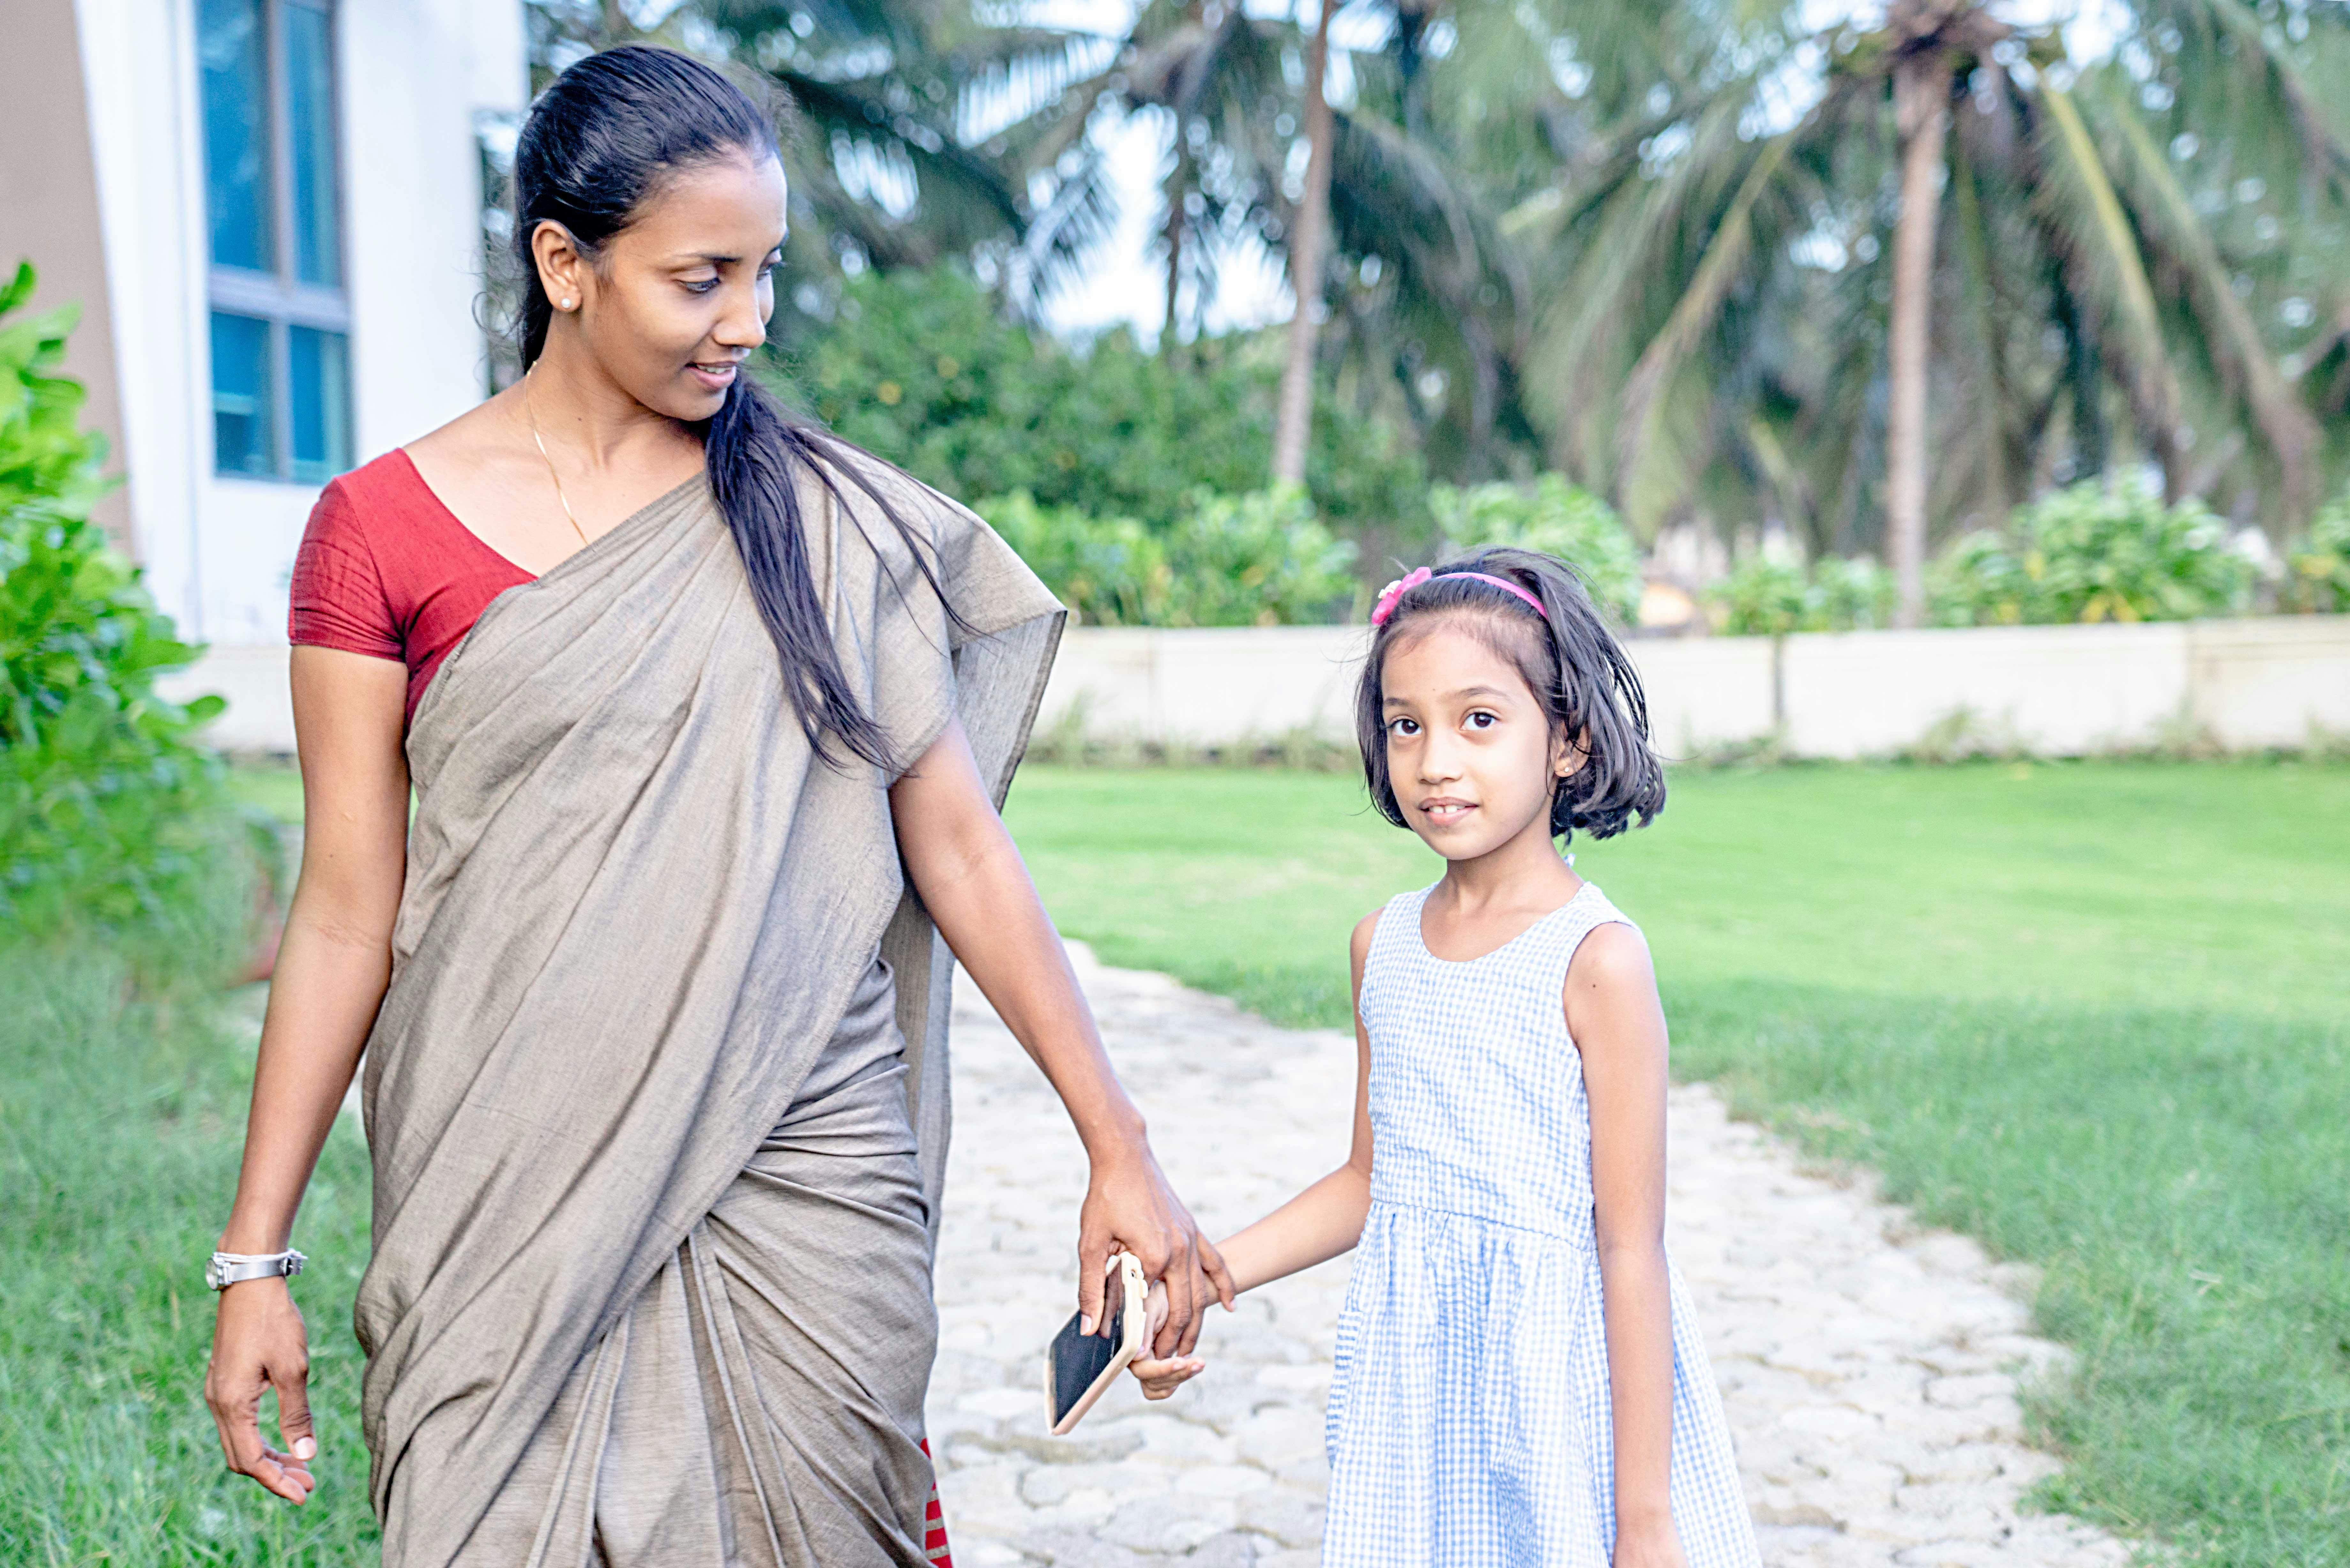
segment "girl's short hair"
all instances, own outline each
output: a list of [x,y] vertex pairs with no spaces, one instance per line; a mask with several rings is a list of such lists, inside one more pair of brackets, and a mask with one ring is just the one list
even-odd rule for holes
[[[1651,821],[1664,805],[1666,787],[1661,765],[1651,748],[1645,698],[1636,669],[1599,616],[1579,576],[1566,563],[1542,553],[1496,546],[1433,568],[1430,576],[1403,590],[1373,636],[1357,693],[1357,735],[1371,802],[1396,826],[1409,826],[1388,777],[1382,666],[1390,648],[1449,622],[1479,638],[1513,664],[1554,724],[1584,754],[1583,764],[1556,784],[1549,826],[1553,837],[1570,841],[1576,828],[1602,839]],[[1516,584],[1541,606],[1540,611],[1504,587],[1466,574],[1481,574]]]

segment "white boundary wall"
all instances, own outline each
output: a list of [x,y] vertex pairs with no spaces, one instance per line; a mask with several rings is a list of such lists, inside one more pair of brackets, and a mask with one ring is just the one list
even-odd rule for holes
[[[1796,755],[1846,758],[1892,753],[1965,709],[1981,730],[2042,754],[2078,754],[2148,742],[2184,723],[2234,749],[2302,746],[2315,729],[2350,733],[2350,616],[2171,623],[1793,635],[1778,645],[1760,637],[1633,640],[1628,646],[1645,684],[1658,745],[1674,757],[1784,732],[1786,749]],[[1337,740],[1351,736],[1351,697],[1367,628],[1166,630],[1078,628],[1066,635],[1039,723],[1075,723],[1090,736],[1203,746],[1305,731]]]
[[[1841,758],[1887,754],[1911,744],[1963,708],[1982,731],[2040,754],[2079,754],[2149,742],[2184,724],[2233,749],[2303,746],[2314,730],[2350,734],[2350,615],[2122,626],[2074,626],[1795,635],[1778,646],[1757,637],[1634,640],[1628,644],[1647,690],[1657,743],[1670,757],[1769,736],[1783,723],[1786,749],[1796,755]],[[1352,736],[1351,701],[1367,628],[1311,627],[1184,630],[1074,628],[1065,636],[1039,720],[1041,730],[1072,722],[1091,737],[1205,746],[1307,732],[1342,742]],[[166,683],[176,697],[219,691],[232,702],[211,739],[234,750],[291,751],[293,742],[285,648],[215,647],[198,668]]]

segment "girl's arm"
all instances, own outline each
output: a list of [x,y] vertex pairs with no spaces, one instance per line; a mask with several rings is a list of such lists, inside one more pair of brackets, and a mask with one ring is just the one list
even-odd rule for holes
[[1679,1565],[1684,1562],[1673,1529],[1669,1503],[1672,1404],[1675,1376],[1669,1286],[1665,1250],[1667,1033],[1646,944],[1633,928],[1610,922],[1589,933],[1570,965],[1564,999],[1569,1031],[1579,1048],[1591,1121],[1595,1215],[1610,1378],[1615,1455],[1616,1568]]
[[[401,738],[408,671],[402,663],[335,649],[298,646],[291,659],[293,706],[306,801],[301,868],[277,957],[261,1038],[241,1171],[232,1213],[218,1246],[226,1252],[267,1253],[286,1249],[304,1189],[347,1090],[389,981],[392,927],[403,883],[409,784]],[[317,1449],[307,1402],[307,1334],[284,1278],[241,1282],[222,1292],[205,1391],[230,1468],[297,1504],[315,1485],[307,1466]],[[271,1386],[277,1389],[282,1450],[266,1446],[260,1430],[260,1397]]]
[[[1358,1080],[1348,1159],[1272,1213],[1226,1240],[1221,1249],[1238,1293],[1315,1265],[1353,1249],[1359,1241],[1369,1206],[1373,1141],[1368,1112],[1369,1047],[1358,1010],[1362,978],[1378,914],[1376,910],[1357,924],[1350,943]],[[1204,1362],[1179,1352],[1177,1356],[1161,1360],[1139,1360],[1131,1366],[1149,1399],[1163,1399],[1204,1367]]]
[[889,794],[900,856],[919,897],[956,956],[1057,1092],[1089,1156],[1092,1180],[1079,1217],[1079,1309],[1088,1333],[1101,1323],[1105,1267],[1113,1249],[1132,1251],[1150,1278],[1165,1282],[1172,1310],[1155,1348],[1180,1355],[1190,1351],[1210,1294],[1230,1305],[1233,1288],[1223,1262],[1169,1186],[1150,1149],[1142,1117],[1116,1078],[1063,946],[983,782],[960,722],[954,722]]

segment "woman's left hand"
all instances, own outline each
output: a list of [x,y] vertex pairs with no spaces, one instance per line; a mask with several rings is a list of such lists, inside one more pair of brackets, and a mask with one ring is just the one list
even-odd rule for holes
[[1080,1312],[1095,1332],[1105,1331],[1103,1299],[1106,1262],[1114,1251],[1130,1251],[1140,1262],[1147,1281],[1164,1282],[1169,1312],[1151,1344],[1155,1358],[1188,1355],[1198,1339],[1201,1315],[1211,1295],[1231,1309],[1235,1291],[1222,1258],[1168,1183],[1146,1140],[1139,1137],[1093,1159],[1088,1190],[1080,1213],[1079,1253]]

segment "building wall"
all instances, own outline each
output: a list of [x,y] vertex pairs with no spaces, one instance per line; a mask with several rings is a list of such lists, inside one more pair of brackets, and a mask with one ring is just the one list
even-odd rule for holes
[[[28,309],[36,313],[72,302],[82,305],[82,321],[68,341],[63,369],[86,388],[85,421],[104,433],[115,453],[109,471],[120,472],[121,431],[113,337],[104,291],[92,286],[104,275],[105,250],[91,146],[78,17],[74,0],[8,0],[5,47],[0,48],[0,284],[12,277],[19,260],[31,260],[41,280]],[[99,518],[120,542],[129,542],[130,506],[120,492],[100,504]]]
[[[212,451],[204,183],[192,0],[78,0],[78,8],[120,400],[133,547],[159,602],[192,638],[231,648],[282,645],[290,562],[317,487],[215,476]],[[337,9],[338,88],[356,458],[362,462],[447,421],[479,400],[485,385],[485,355],[476,321],[481,204],[475,114],[519,109],[526,86],[519,0],[341,0]]]

